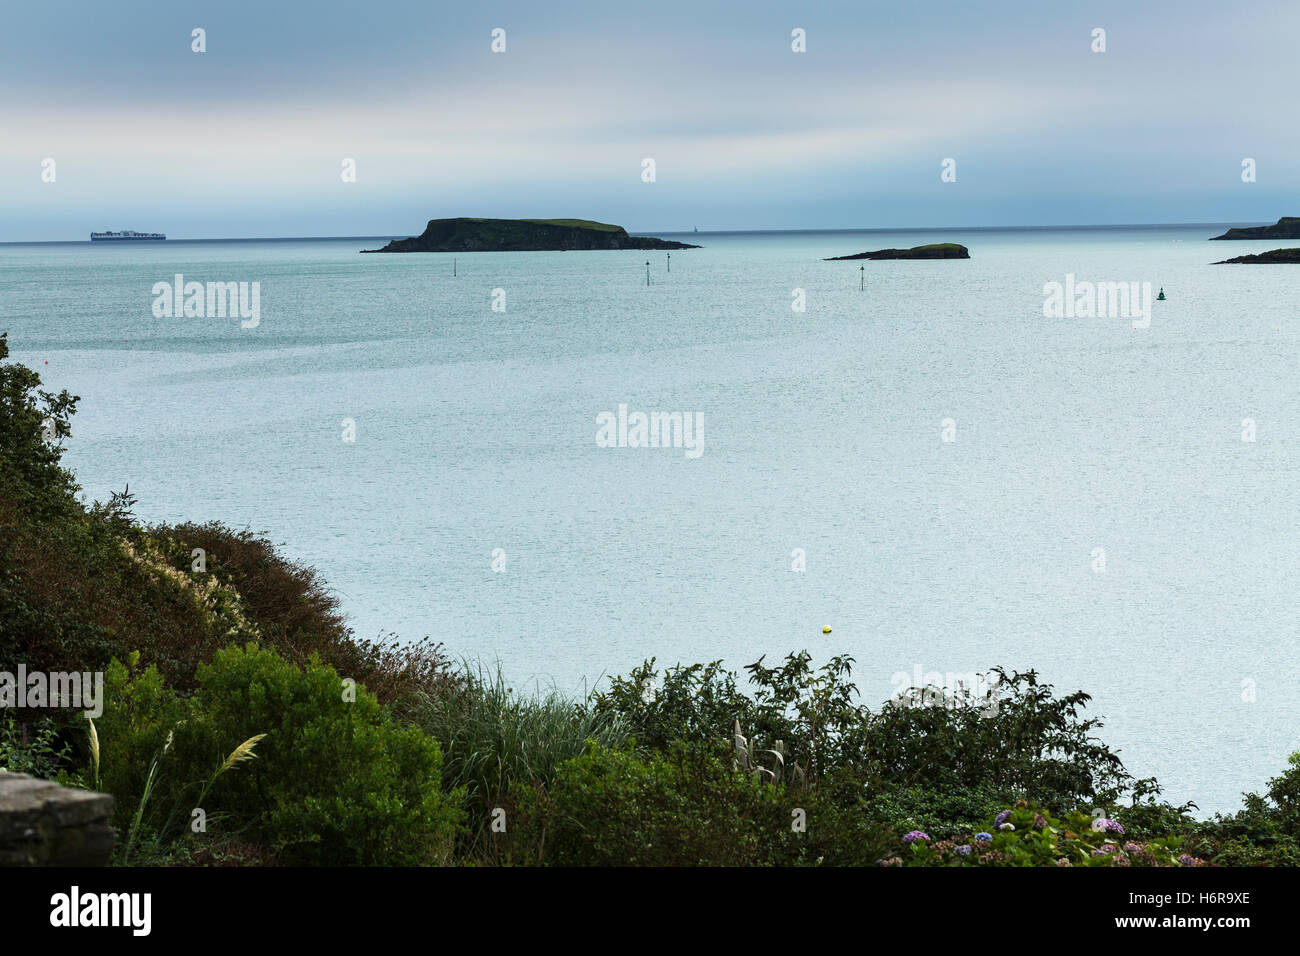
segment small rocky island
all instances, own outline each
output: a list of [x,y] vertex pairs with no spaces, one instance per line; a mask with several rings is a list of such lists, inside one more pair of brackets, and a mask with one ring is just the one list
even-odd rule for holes
[[906,259],[967,259],[971,257],[966,246],[954,243],[939,243],[913,247],[909,249],[886,249],[824,259],[825,261]]
[[1273,250],[1259,254],[1239,256],[1218,262],[1213,264],[1267,264],[1300,263],[1300,248],[1287,248]]
[[680,242],[648,237],[630,236],[622,226],[577,219],[536,220],[525,219],[450,218],[430,220],[424,232],[418,237],[390,241],[383,249],[361,251],[370,253],[519,251],[569,251],[618,249],[641,250],[675,250],[701,247]]
[[1300,217],[1281,217],[1275,225],[1253,227],[1231,228],[1222,235],[1210,238],[1214,240],[1286,239],[1300,239]]

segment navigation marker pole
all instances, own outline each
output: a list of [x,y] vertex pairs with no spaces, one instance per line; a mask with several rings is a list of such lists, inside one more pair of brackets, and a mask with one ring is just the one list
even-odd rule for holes
[[666,254],[667,258],[667,272],[671,273],[671,254],[670,252]]
[[860,266],[860,291],[864,290],[865,286],[865,266]]
[[456,259],[454,256],[453,261],[453,276],[455,277],[457,273],[456,272]]
[[650,273],[649,268],[650,264],[648,260],[645,262],[647,271],[646,274],[647,276],[646,283],[648,287],[651,284],[650,279]]

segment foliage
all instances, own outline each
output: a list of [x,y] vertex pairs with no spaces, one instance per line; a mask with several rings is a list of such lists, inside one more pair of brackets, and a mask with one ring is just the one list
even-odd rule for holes
[[1237,866],[1271,865],[1278,866],[1300,866],[1300,753],[1292,753],[1288,759],[1288,769],[1270,781],[1265,794],[1245,793],[1243,809],[1232,815],[1217,815],[1214,820],[1198,824],[1193,828],[1189,842],[1202,854],[1219,864]]
[[[178,842],[187,831],[193,809],[221,812],[207,816],[208,824],[223,827],[222,836],[245,835],[269,847],[284,862],[326,864],[411,864],[446,860],[459,823],[458,794],[442,794],[439,745],[414,728],[398,725],[364,689],[346,687],[335,671],[315,661],[301,669],[271,651],[251,645],[217,652],[212,663],[201,667],[196,696],[185,700],[164,685],[155,667],[133,674],[116,661],[106,677],[105,712],[99,723],[102,771],[107,789],[119,797],[119,827],[128,818],[127,833],[148,832],[155,846]],[[255,745],[257,760],[247,760]],[[209,796],[212,806],[197,806]]]
[[58,725],[52,718],[39,718],[31,723],[21,722],[11,714],[0,712],[0,769],[16,773],[22,773],[43,779],[68,781],[72,746],[61,738]]
[[1203,866],[1206,862],[1183,851],[1180,837],[1139,841],[1127,837],[1120,822],[1075,811],[1060,820],[1035,805],[1022,801],[1013,808],[999,812],[984,831],[938,841],[924,831],[914,830],[901,837],[894,854],[882,860],[882,865],[903,866],[1137,866],[1141,867]]
[[549,786],[562,763],[583,753],[590,738],[603,747],[619,747],[628,739],[627,729],[621,716],[598,713],[555,692],[528,696],[512,691],[499,668],[492,672],[466,665],[454,687],[439,694],[422,693],[412,719],[443,747],[443,785],[447,791],[464,790],[470,826],[463,849],[467,852],[490,855],[494,842],[486,836],[496,807],[512,812],[515,787]]
[[863,811],[873,818],[884,822],[900,833],[919,829],[939,839],[975,831],[985,821],[1008,803],[1008,795],[979,787],[972,788],[919,785],[893,786],[882,789],[866,788],[863,800]]
[[981,698],[969,692],[947,694],[935,706],[930,689],[916,688],[873,713],[855,701],[857,689],[850,679],[853,658],[839,655],[816,669],[807,651],[789,655],[779,667],[764,666],[762,659],[747,667],[752,696],[738,690],[735,676],[717,663],[668,669],[660,679],[652,658],[594,698],[597,711],[625,717],[640,742],[659,750],[676,739],[693,740],[742,735],[747,750],[773,750],[781,740],[786,771],[796,768],[814,790],[824,775],[836,768],[860,767],[876,791],[900,794],[919,787],[952,793],[976,792],[1000,798],[1018,794],[1072,808],[1115,800],[1135,786],[1118,756],[1093,736],[1101,721],[1080,716],[1090,697],[1083,691],[1057,698],[1050,685],[1040,684],[1034,671],[1010,673],[998,668],[995,698]]
[[562,766],[551,789],[547,812],[533,817],[528,824],[545,837],[545,860],[556,865],[638,866],[757,865],[773,862],[790,851],[783,845],[795,842],[780,788],[765,787],[735,767],[725,748],[711,743],[677,743],[645,760],[637,757],[631,748],[607,749],[590,740],[584,753]]
[[9,355],[7,333],[0,333],[0,490],[22,512],[42,518],[70,514],[76,486],[72,476],[60,466],[63,440],[70,435],[70,420],[80,399],[65,390],[56,395],[38,388],[41,377],[34,371],[18,363],[2,364]]
[[925,689],[912,688],[905,697],[888,702],[872,722],[872,731],[866,738],[868,759],[883,784],[948,789],[981,789],[1003,794],[1021,794],[1040,803],[1073,809],[1113,803],[1136,785],[1119,757],[1093,735],[1102,725],[1100,719],[1080,717],[1091,696],[1081,691],[1057,698],[1051,685],[1040,684],[1035,671],[1007,673],[1003,668],[992,669],[997,678],[992,697],[981,698],[969,692],[950,694],[938,706],[925,703]]

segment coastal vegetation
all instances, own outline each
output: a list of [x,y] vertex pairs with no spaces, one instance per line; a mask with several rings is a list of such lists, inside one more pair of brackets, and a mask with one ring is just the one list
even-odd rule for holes
[[1300,217],[1281,217],[1276,224],[1263,226],[1230,228],[1222,235],[1210,238],[1214,240],[1291,239],[1300,239]]
[[1059,693],[1032,671],[996,670],[996,707],[969,692],[914,688],[875,709],[859,700],[848,655],[816,662],[806,650],[732,671],[719,661],[661,666],[652,658],[583,698],[512,689],[499,671],[451,660],[437,643],[361,640],[347,628],[336,600],[313,569],[288,561],[259,533],[211,524],[150,525],[136,518],[129,488],[104,503],[85,504],[60,458],[79,398],[42,391],[38,374],[7,359],[8,339],[0,334],[0,671],[103,671],[102,713],[92,720],[71,708],[0,708],[0,767],[114,795],[115,863],[126,865],[644,865],[1123,866],[1300,865],[1300,754],[1236,813],[1206,821],[1163,800],[1156,780],[1135,778],[1103,740],[1086,692]]

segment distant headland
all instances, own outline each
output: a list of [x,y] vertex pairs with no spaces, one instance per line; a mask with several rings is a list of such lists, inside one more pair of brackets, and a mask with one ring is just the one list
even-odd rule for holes
[[964,245],[953,243],[938,243],[913,247],[909,249],[886,249],[828,258],[823,261],[905,259],[970,259],[969,251]]
[[570,251],[620,249],[641,250],[668,250],[701,248],[695,245],[649,237],[630,236],[622,226],[577,219],[534,220],[529,219],[450,218],[430,220],[423,234],[417,237],[390,241],[383,249],[361,251],[370,253],[524,251]]
[[1231,228],[1222,235],[1210,238],[1214,240],[1284,239],[1300,239],[1300,217],[1281,217],[1275,225],[1253,227]]
[[1300,248],[1287,248],[1273,250],[1258,254],[1241,256],[1218,262],[1213,264],[1275,264],[1290,263],[1295,264],[1300,263]]

